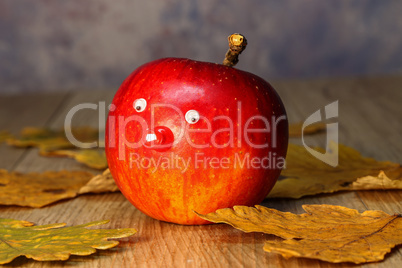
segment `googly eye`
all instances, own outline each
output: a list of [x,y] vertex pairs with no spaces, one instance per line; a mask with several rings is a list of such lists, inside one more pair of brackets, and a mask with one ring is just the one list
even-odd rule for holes
[[139,99],[138,99],[133,102],[133,106],[134,108],[137,112],[141,112],[144,111],[147,105],[147,103],[145,99],[141,98]]
[[186,112],[185,117],[186,121],[190,124],[194,124],[198,122],[200,118],[200,117],[199,113],[195,110],[190,110]]

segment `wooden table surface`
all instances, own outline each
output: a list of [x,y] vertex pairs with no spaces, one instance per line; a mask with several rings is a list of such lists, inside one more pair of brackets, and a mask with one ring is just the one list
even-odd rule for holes
[[[64,222],[70,226],[98,220],[111,219],[110,223],[99,228],[135,228],[139,232],[133,237],[122,239],[118,247],[108,250],[101,250],[90,256],[72,256],[67,262],[36,262],[21,256],[6,266],[43,267],[186,267],[318,267],[337,267],[356,266],[351,264],[332,264],[316,260],[291,258],[287,260],[276,254],[263,252],[264,241],[273,237],[259,233],[244,233],[227,225],[221,224],[202,226],[183,226],[161,222],[148,217],[137,210],[119,193],[81,195],[74,199],[62,201],[42,208],[29,208],[13,206],[0,206],[0,217],[31,221],[37,224],[47,224],[57,222]],[[272,83],[284,101],[290,122],[302,121],[317,110],[334,101],[339,100],[339,141],[360,151],[363,155],[381,160],[389,160],[401,163],[402,143],[402,76],[336,79],[320,79],[304,81],[278,81]],[[116,90],[104,90],[96,91],[82,90],[78,91],[16,95],[0,95],[0,130],[8,130],[17,135],[24,126],[62,128],[67,113],[71,108],[80,103],[109,104]],[[266,200],[263,205],[275,209],[297,213],[303,213],[301,206],[305,204],[328,204],[344,206],[362,211],[367,210],[382,210],[388,213],[402,213],[402,190],[374,191],[344,192],[307,197],[297,200],[286,199]],[[62,158],[47,158],[38,156],[38,149],[18,149],[2,144],[0,148],[0,168],[23,172],[39,172],[47,170],[90,170],[70,159]],[[73,117],[73,124],[77,126],[90,126],[97,127],[100,115],[98,110],[85,109],[79,112]],[[402,264],[402,247],[398,247],[388,254],[384,262],[362,265],[369,267],[396,267]],[[309,145],[325,145],[325,134],[319,134],[308,138]],[[300,139],[291,139],[291,142],[300,143]]]

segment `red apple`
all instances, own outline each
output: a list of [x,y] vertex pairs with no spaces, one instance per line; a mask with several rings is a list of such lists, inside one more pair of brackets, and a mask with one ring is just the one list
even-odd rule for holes
[[271,85],[256,75],[219,64],[176,58],[165,58],[148,63],[135,70],[123,83],[115,95],[109,112],[106,133],[106,152],[110,170],[120,190],[129,201],[142,212],[158,220],[182,224],[204,224],[208,222],[198,217],[193,211],[204,214],[223,208],[239,205],[254,206],[264,199],[275,183],[284,164],[288,141],[288,124],[284,107],[281,100]]

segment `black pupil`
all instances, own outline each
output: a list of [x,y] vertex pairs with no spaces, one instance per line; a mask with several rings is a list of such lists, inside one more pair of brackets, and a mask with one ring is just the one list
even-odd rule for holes
[[141,110],[141,106],[136,106],[136,110]]
[[194,118],[191,118],[191,121],[194,122],[196,121],[196,118],[192,117]]

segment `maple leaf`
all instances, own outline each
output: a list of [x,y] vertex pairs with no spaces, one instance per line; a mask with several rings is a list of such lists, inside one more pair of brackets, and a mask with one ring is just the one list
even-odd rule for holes
[[304,135],[310,135],[322,132],[326,130],[326,124],[322,122],[319,122],[308,125],[303,129],[303,122],[298,122],[300,123],[295,123],[289,124],[289,137],[300,137]]
[[[338,150],[339,158],[339,166],[333,167],[312,156],[303,146],[289,144],[286,160],[286,168],[282,171],[281,176],[267,197],[270,198],[299,198],[303,196],[324,193],[330,193],[342,190],[392,189],[402,189],[402,168],[400,164],[395,163],[388,161],[377,161],[371,158],[362,157],[360,153],[352,148],[340,144],[330,143],[330,149],[334,151]],[[324,152],[323,148],[317,148],[318,151]]]
[[75,197],[80,188],[84,186],[90,179],[94,177],[92,173],[80,171],[50,171],[42,173],[29,173],[25,174],[16,172],[10,172],[0,169],[0,204],[7,205],[14,205],[36,207],[41,207],[62,199]]
[[121,229],[85,229],[88,227],[104,224],[110,221],[98,221],[71,227],[64,227],[65,223],[60,223],[38,226],[32,226],[35,224],[25,221],[20,221],[9,219],[0,219],[0,264],[8,263],[19,256],[24,256],[40,261],[44,261],[67,260],[70,255],[89,255],[97,251],[95,249],[107,249],[118,245],[119,241],[109,241],[108,238],[121,238],[128,237],[135,234],[136,230],[131,228]]
[[278,252],[287,258],[292,256],[318,259],[330,262],[350,262],[359,263],[380,261],[384,259],[384,255],[397,245],[402,244],[402,215],[390,215],[381,211],[367,211],[360,213],[356,210],[339,206],[325,205],[303,205],[303,209],[308,213],[298,215],[287,212],[283,212],[260,206],[253,207],[237,206],[233,208],[220,209],[215,212],[205,215],[197,214],[203,219],[217,223],[226,223],[245,232],[261,232],[274,235],[285,239],[281,241],[267,241],[264,246],[264,250],[270,252]]
[[95,149],[85,149],[81,150],[64,150],[44,151],[40,152],[41,155],[46,156],[64,156],[68,157],[73,158],[78,162],[95,169],[106,169],[108,165],[107,162],[106,156],[104,151],[99,151]]
[[[64,129],[60,130],[54,130],[46,128],[27,127],[22,130],[20,138],[12,138],[7,140],[7,144],[19,147],[38,147],[42,152],[51,151],[58,149],[63,149],[72,148],[76,147],[67,139]],[[71,131],[72,135],[78,140],[82,142],[93,142],[97,140],[99,134],[98,130],[88,127],[78,127],[76,128],[72,128]]]
[[115,183],[115,182],[111,174],[109,169],[107,169],[100,175],[98,175],[92,178],[85,186],[81,187],[81,188],[78,193],[80,194],[89,193],[93,193],[112,192],[119,191],[119,189]]

